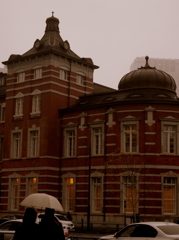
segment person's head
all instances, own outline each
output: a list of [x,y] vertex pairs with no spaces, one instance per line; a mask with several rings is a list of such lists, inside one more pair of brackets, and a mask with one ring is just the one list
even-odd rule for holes
[[35,223],[37,215],[37,213],[35,209],[33,208],[29,208],[31,207],[27,208],[26,208],[23,219],[23,223]]
[[46,208],[45,211],[45,217],[49,220],[53,220],[54,218],[54,209],[48,208]]

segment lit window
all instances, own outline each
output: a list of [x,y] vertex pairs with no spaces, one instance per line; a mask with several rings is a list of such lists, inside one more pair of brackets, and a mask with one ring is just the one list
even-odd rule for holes
[[76,77],[76,83],[80,85],[84,85],[85,77],[85,76],[77,74]]
[[134,153],[138,152],[138,135],[137,124],[123,124],[122,126],[121,143],[121,148],[123,152]]
[[37,178],[35,177],[32,177],[28,178],[28,194],[37,193]]
[[65,131],[65,146],[64,144],[65,150],[65,155],[68,157],[75,156],[76,148],[76,144],[75,131],[74,129],[70,130],[71,129]]
[[103,143],[104,145],[104,139],[103,141],[104,137],[103,130],[102,126],[98,126],[100,127],[92,127],[92,134],[91,138],[92,154],[95,155],[99,155],[104,153],[104,148]]
[[21,132],[13,132],[12,135],[12,158],[19,158],[21,155],[21,149],[22,139]]
[[25,80],[25,72],[19,72],[21,73],[17,73],[17,82],[24,82]]
[[23,116],[23,99],[21,96],[20,98],[16,98],[15,114],[15,116]]
[[163,128],[163,152],[166,153],[176,153],[176,145],[177,137],[176,139],[177,133],[177,126],[175,125],[164,125]]
[[95,212],[101,212],[102,210],[102,201],[103,197],[102,184],[102,178],[100,177],[93,177],[92,180],[92,211]]
[[10,198],[11,204],[10,206],[11,210],[18,210],[19,202],[19,178],[12,178],[11,181],[11,196]]
[[40,68],[36,69],[34,69],[34,79],[37,79],[42,78],[42,69]]
[[60,69],[60,79],[64,80],[68,80],[69,76],[69,71],[64,69]]
[[65,189],[66,187],[65,197],[66,201],[65,199],[65,207],[66,211],[73,211],[74,209],[75,192],[74,182],[74,178],[66,178],[65,181]]
[[172,177],[164,177],[163,182],[163,213],[166,214],[176,214],[176,178]]
[[30,157],[34,157],[39,155],[39,131],[37,130],[30,130],[29,133],[29,155]]
[[132,176],[123,177],[123,196],[124,212],[127,213],[132,213],[137,211],[137,193],[137,180],[136,176],[130,175]]
[[37,95],[33,95],[32,100],[32,113],[40,113],[41,105],[41,95],[39,94]]

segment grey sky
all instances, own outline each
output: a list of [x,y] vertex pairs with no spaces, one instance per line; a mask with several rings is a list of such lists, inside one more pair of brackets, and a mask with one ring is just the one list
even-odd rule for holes
[[95,71],[94,77],[94,81],[101,84],[115,88],[117,88],[119,81],[123,75],[130,71],[130,66],[133,60],[138,57],[147,55],[152,58],[162,58],[179,59],[179,0],[29,0],[1,0],[0,29],[1,29],[0,50],[0,62],[7,60],[11,54],[22,54],[31,48],[35,40],[39,39],[43,36],[46,24],[45,23],[46,19],[52,15],[51,12],[54,11],[54,16],[60,20],[60,33],[63,39],[69,41],[72,50],[81,57],[91,57],[95,65],[101,67]]

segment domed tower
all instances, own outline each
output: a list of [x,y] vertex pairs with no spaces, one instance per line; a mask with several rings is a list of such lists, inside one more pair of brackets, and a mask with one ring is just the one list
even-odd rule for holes
[[126,92],[126,93],[129,98],[132,97],[140,97],[146,99],[150,99],[154,100],[161,99],[176,99],[176,85],[175,81],[172,76],[171,76],[165,72],[160,70],[158,70],[154,67],[150,67],[148,62],[149,58],[150,57],[146,56],[146,63],[144,67],[139,68],[136,70],[130,72],[123,76],[119,83],[118,88],[120,92]]

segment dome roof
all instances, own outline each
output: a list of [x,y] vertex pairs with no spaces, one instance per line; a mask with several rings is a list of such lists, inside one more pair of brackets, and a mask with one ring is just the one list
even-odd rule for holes
[[143,92],[145,88],[147,92],[151,90],[149,89],[153,89],[160,90],[161,94],[164,92],[168,91],[171,93],[172,91],[175,95],[176,88],[176,84],[175,81],[172,76],[171,76],[165,72],[160,70],[158,70],[154,67],[150,67],[148,63],[148,61],[149,57],[146,57],[146,63],[144,67],[139,68],[136,70],[130,72],[123,76],[119,83],[118,88],[120,90],[140,90],[140,88]]

